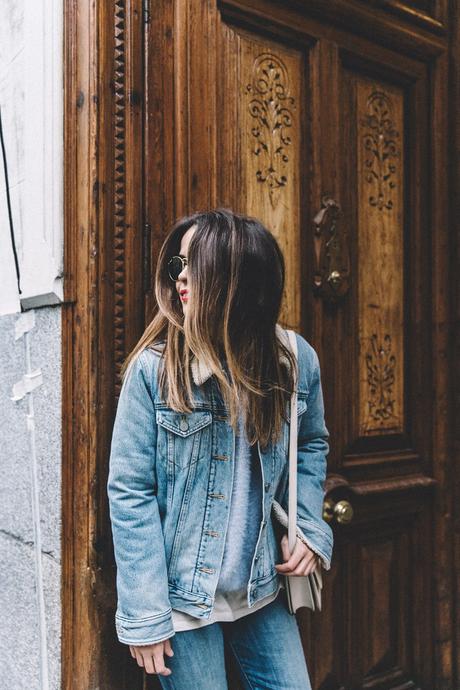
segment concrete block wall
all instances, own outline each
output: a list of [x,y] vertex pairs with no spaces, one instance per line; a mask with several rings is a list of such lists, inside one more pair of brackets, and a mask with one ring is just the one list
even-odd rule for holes
[[[15,340],[15,323],[21,316],[17,314],[0,317],[0,459],[1,472],[0,493],[0,608],[2,623],[0,627],[0,687],[10,690],[59,690],[61,683],[60,670],[61,614],[61,330],[61,307],[47,307],[34,310],[35,324],[27,335]],[[32,371],[41,370],[42,384],[17,401],[12,401],[14,384],[21,380],[28,367],[28,360]],[[34,506],[34,491],[39,500]],[[27,418],[33,413],[33,425]]]

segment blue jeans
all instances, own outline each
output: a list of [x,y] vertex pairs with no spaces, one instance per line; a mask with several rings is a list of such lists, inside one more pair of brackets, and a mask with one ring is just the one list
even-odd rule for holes
[[157,675],[164,690],[189,690],[194,687],[203,690],[228,690],[224,656],[224,643],[228,645],[239,669],[244,688],[248,690],[311,690],[310,682],[296,618],[288,612],[285,590],[281,589],[276,598],[264,607],[233,622],[216,622],[200,628],[178,632],[170,639],[175,656],[169,657],[165,654],[165,665],[173,671],[170,676]]

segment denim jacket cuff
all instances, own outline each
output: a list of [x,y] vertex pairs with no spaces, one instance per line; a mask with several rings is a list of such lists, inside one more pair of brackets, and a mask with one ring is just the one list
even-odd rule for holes
[[172,621],[171,606],[165,612],[141,619],[128,619],[121,616],[117,613],[115,616],[115,622],[118,639],[122,643],[130,645],[144,645],[153,644],[167,639],[175,634]]
[[[317,524],[301,518],[297,515],[296,526],[296,534],[298,538],[320,557],[324,569],[329,571],[333,543],[332,532],[329,534],[318,527]],[[272,510],[277,520],[287,529],[288,527],[288,517],[287,513],[278,501],[274,500],[272,506]]]
[[297,524],[297,531],[298,535],[305,544],[321,558],[322,565],[325,570],[330,570],[331,565],[331,561],[333,541],[332,537],[327,533],[321,529],[314,523],[298,517]]

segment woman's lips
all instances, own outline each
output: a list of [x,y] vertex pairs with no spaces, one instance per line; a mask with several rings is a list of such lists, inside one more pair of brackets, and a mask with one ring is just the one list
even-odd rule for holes
[[183,301],[187,301],[188,299],[188,291],[185,290],[180,292],[180,296]]

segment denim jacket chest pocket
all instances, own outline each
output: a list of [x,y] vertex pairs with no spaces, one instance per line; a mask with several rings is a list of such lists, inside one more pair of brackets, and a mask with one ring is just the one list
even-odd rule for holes
[[195,411],[188,413],[183,413],[170,410],[157,410],[156,419],[158,426],[158,450],[161,457],[167,458],[167,463],[173,463],[179,470],[187,467],[210,454],[212,413],[208,411]]

